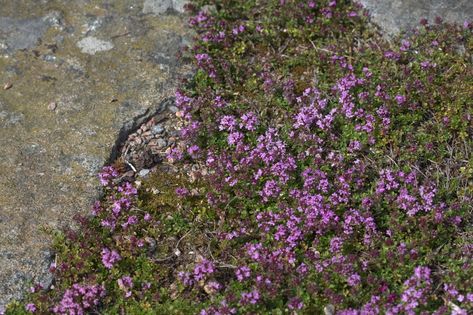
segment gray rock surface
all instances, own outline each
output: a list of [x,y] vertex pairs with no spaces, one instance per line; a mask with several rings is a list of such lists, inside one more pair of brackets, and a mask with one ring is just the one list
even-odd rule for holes
[[187,0],[173,0],[173,9],[178,12],[181,13],[185,13],[185,6],[191,1]]
[[358,0],[369,11],[373,22],[381,27],[381,28],[388,36],[411,29],[419,25],[421,19],[426,18],[430,23],[434,23],[434,21],[437,16],[441,17],[444,21],[454,23],[463,24],[464,21],[473,21],[473,0]]
[[149,13],[157,15],[163,14],[172,10],[181,13],[185,13],[185,5],[189,3],[189,0],[145,0],[143,7],[143,13],[147,14]]
[[51,239],[47,231],[71,225],[75,213],[88,213],[92,201],[100,192],[95,174],[107,160],[119,134],[136,125],[161,107],[164,100],[172,96],[181,76],[188,74],[193,70],[174,56],[193,36],[186,27],[186,17],[177,14],[173,8],[159,15],[143,14],[145,1],[123,0],[106,1],[98,0],[56,0],[22,1],[0,0],[0,310],[10,300],[20,298],[32,284],[39,283],[48,288],[52,280],[48,268],[55,255],[50,250]]
[[172,9],[172,0],[145,0],[143,9],[143,13],[163,14],[164,13],[169,10]]
[[22,49],[26,49],[34,47],[40,38],[49,27],[47,19],[43,18],[37,18],[17,19],[9,17],[0,17],[0,29],[2,30],[0,34],[0,48],[11,51]]

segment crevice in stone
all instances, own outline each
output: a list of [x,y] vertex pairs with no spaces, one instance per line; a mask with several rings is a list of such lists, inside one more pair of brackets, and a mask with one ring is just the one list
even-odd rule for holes
[[106,160],[105,165],[109,165],[113,163],[116,159],[120,157],[120,150],[123,145],[128,139],[129,135],[137,131],[140,127],[143,124],[149,120],[153,117],[164,112],[170,106],[174,105],[175,99],[174,97],[169,97],[160,102],[157,106],[150,107],[142,114],[134,118],[130,121],[124,124],[120,130],[118,134],[117,138],[112,148],[108,159]]

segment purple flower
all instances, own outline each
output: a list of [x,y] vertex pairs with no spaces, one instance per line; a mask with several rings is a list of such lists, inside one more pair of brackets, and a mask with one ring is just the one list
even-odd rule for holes
[[214,98],[213,105],[218,108],[222,108],[226,106],[227,104],[225,100],[219,95],[218,95]]
[[222,285],[216,281],[210,281],[206,283],[207,290],[213,294],[220,290],[222,287]]
[[353,287],[356,286],[361,283],[361,278],[357,273],[353,273],[355,274],[350,275],[347,280],[348,285]]
[[253,260],[258,261],[261,257],[261,253],[263,246],[259,243],[255,244],[247,244],[247,253]]
[[288,303],[288,308],[292,310],[299,310],[303,308],[304,306],[304,304],[302,300],[298,297],[294,297],[290,299]]
[[238,268],[237,268],[235,273],[237,278],[239,282],[241,282],[245,279],[250,277],[250,268],[246,267],[248,266],[243,266]]
[[26,311],[27,311],[31,313],[32,313],[36,312],[37,308],[36,308],[35,304],[31,303],[28,303],[25,307]]
[[436,64],[435,63],[431,63],[431,62],[427,60],[428,61],[422,61],[420,64],[422,69],[425,70],[429,68],[435,68],[436,66]]
[[207,277],[207,275],[211,274],[215,271],[215,267],[213,263],[208,260],[204,259],[194,267],[194,278],[198,281],[203,279]]
[[89,285],[73,284],[72,287],[66,290],[59,304],[53,307],[52,311],[56,314],[68,315],[71,314],[84,314],[93,307],[99,305],[101,298],[105,296],[106,292],[104,286],[94,285]]
[[196,54],[195,57],[198,67],[206,71],[209,76],[209,77],[214,78],[216,77],[216,71],[212,61],[212,59],[208,54],[204,53],[200,54]]
[[384,54],[385,58],[397,61],[398,59],[399,61],[400,57],[399,53],[398,53],[391,51],[386,51]]
[[227,116],[224,116],[220,119],[219,130],[234,131],[237,125],[237,122],[234,116],[229,115],[225,115]]
[[244,128],[250,131],[254,131],[256,128],[257,123],[258,125],[258,119],[255,113],[251,112],[249,112],[242,115],[241,118],[240,128]]
[[414,275],[404,282],[404,286],[405,288],[401,296],[401,303],[394,307],[395,309],[402,310],[408,314],[415,314],[414,310],[415,311],[419,305],[423,305],[427,303],[427,294],[431,289],[432,279],[431,281],[430,276],[431,270],[427,267],[416,267],[414,270]]
[[405,103],[406,101],[406,96],[402,95],[396,95],[395,99],[399,106],[400,105],[401,105]]
[[306,275],[309,270],[306,264],[303,263],[302,262],[296,270],[300,275]]
[[117,216],[120,214],[122,207],[121,202],[118,200],[114,202],[112,206],[112,209],[113,215],[114,213],[116,217]]
[[171,163],[175,163],[173,162],[178,161],[180,160],[184,157],[182,151],[177,148],[171,148],[167,153],[167,160]]
[[130,199],[126,198],[127,197],[123,197],[118,200],[114,201],[114,202],[112,205],[112,212],[116,218],[118,218],[123,210],[126,210],[130,208],[131,207],[131,203]]
[[235,35],[237,35],[245,31],[245,29],[246,29],[244,25],[240,25],[238,26],[233,28],[232,33]]
[[411,48],[411,43],[407,40],[403,40],[402,39],[401,44],[400,50],[404,52],[405,51],[409,50],[410,46]]
[[179,272],[178,273],[178,277],[181,282],[186,286],[191,286],[193,283],[193,281],[190,273],[189,272],[185,272],[181,271]]
[[357,17],[358,15],[358,13],[354,11],[352,11],[348,13],[348,17]]
[[263,198],[264,201],[268,201],[270,197],[276,197],[281,191],[280,187],[279,187],[277,182],[274,180],[268,180],[264,185],[263,190],[259,193]]
[[118,191],[122,193],[126,196],[133,196],[137,195],[137,190],[131,183],[127,182],[126,183],[118,187]]
[[190,146],[187,150],[187,152],[193,159],[197,158],[198,154],[198,153],[200,150],[199,146],[195,145]]
[[195,60],[196,59],[198,63],[202,63],[207,61],[210,60],[210,56],[207,54],[196,54],[195,56]]
[[388,169],[384,169],[380,171],[380,178],[376,186],[376,193],[378,194],[382,194],[387,191],[391,191],[399,188],[399,183],[396,178],[394,172]]
[[178,196],[183,197],[188,195],[189,194],[189,190],[187,188],[183,187],[179,187],[175,189],[175,192]]
[[114,230],[116,226],[116,219],[112,217],[111,218],[107,218],[101,221],[101,226],[109,228],[110,230]]
[[177,90],[175,94],[175,101],[176,105],[179,109],[184,110],[188,108],[193,100],[193,99],[185,95],[181,90]]
[[240,144],[244,137],[244,136],[242,133],[238,132],[231,132],[228,136],[228,144],[231,145],[235,145]]
[[335,237],[331,239],[330,244],[330,251],[334,253],[335,252],[337,252],[342,248],[343,244],[343,240],[339,237]]
[[116,281],[119,287],[122,291],[124,291],[126,299],[132,295],[131,289],[133,288],[133,279],[129,276],[124,276]]
[[[32,287],[30,287],[30,292],[33,293],[39,292],[39,291],[43,289],[43,286],[41,284],[37,284]],[[53,264],[54,263],[50,264],[53,265]]]
[[138,223],[138,219],[137,216],[133,215],[129,216],[126,222],[122,224],[122,228],[124,228],[124,229],[131,225],[133,225],[137,223]]
[[245,292],[241,293],[241,298],[240,302],[242,305],[251,304],[257,304],[260,299],[260,295],[258,290],[256,289],[255,289],[252,291],[247,293]]
[[361,143],[359,141],[355,140],[351,140],[348,147],[348,151],[352,153],[360,150],[361,148]]
[[102,170],[98,175],[100,182],[102,185],[103,186],[108,186],[111,182],[111,180],[115,178],[119,175],[117,171],[111,166],[105,166]]
[[107,269],[111,269],[115,263],[121,260],[121,256],[114,250],[111,251],[111,250],[107,248],[103,248],[102,251],[102,262]]

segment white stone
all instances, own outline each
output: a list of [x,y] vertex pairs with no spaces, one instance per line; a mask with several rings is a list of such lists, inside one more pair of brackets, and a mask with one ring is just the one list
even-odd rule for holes
[[82,53],[93,55],[98,52],[105,51],[107,51],[113,48],[113,43],[107,41],[101,40],[95,37],[91,36],[84,38],[77,43],[77,45],[80,49]]
[[157,15],[166,13],[167,10],[173,8],[173,5],[172,0],[145,0],[143,6],[143,13],[147,14],[150,13],[155,14]]
[[185,5],[189,3],[191,1],[187,0],[173,0],[173,9],[180,13],[185,13]]
[[150,172],[150,170],[148,169],[143,169],[139,171],[138,176],[142,177],[146,177]]

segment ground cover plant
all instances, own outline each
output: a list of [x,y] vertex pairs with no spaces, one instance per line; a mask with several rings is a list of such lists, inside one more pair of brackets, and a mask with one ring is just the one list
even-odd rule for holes
[[184,53],[195,58],[196,75],[175,94],[181,122],[181,145],[168,153],[169,163],[192,163],[197,167],[190,177],[183,173],[163,170],[140,184],[117,181],[121,165],[105,167],[100,176],[106,196],[94,206],[92,216],[79,218],[80,228],[56,233],[57,260],[51,270],[57,278],[53,289],[46,291],[35,285],[26,301],[11,304],[6,314],[40,313],[73,314],[327,314],[467,314],[473,312],[473,155],[473,110],[472,23],[456,26],[422,21],[417,30],[388,42],[379,36],[359,6],[349,1],[254,0],[194,1],[190,23],[199,35],[194,47]]

